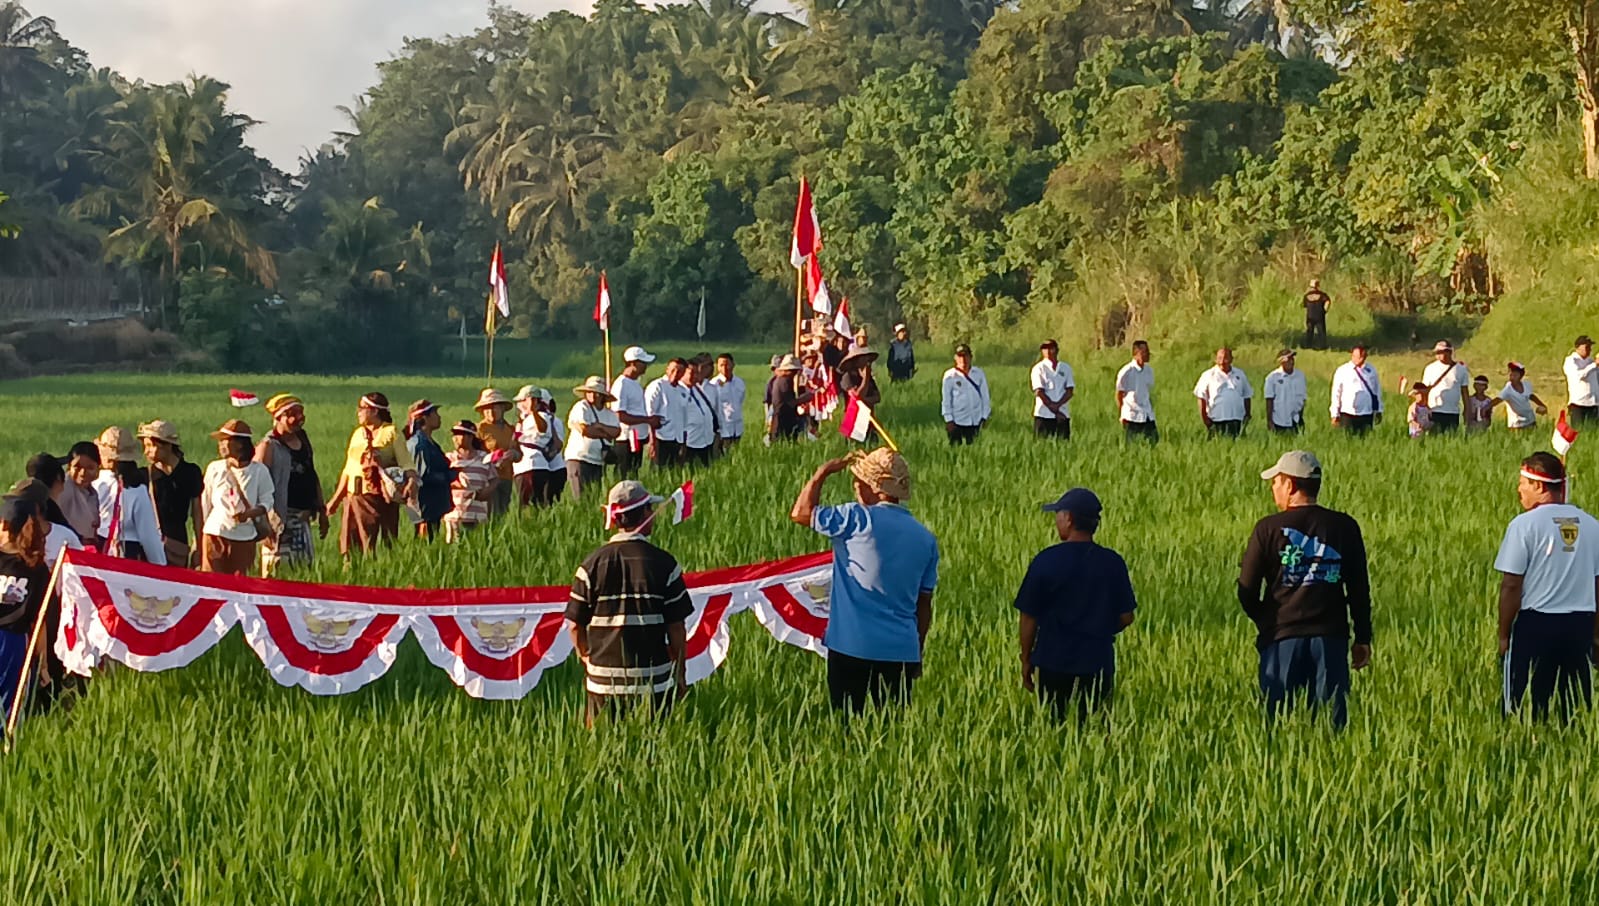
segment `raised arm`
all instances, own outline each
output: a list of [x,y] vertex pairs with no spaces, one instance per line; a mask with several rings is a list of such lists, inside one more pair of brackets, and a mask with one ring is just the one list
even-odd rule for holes
[[802,488],[791,510],[790,519],[796,524],[808,527],[812,526],[814,512],[819,503],[822,486],[830,475],[843,471],[850,466],[850,457],[844,457],[830,460],[819,467]]

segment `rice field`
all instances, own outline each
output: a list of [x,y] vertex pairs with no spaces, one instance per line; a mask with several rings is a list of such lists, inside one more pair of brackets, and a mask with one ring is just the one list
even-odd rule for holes
[[[355,695],[326,699],[276,685],[237,634],[189,668],[157,675],[110,669],[74,705],[28,722],[18,751],[0,763],[0,880],[11,903],[1072,903],[1589,902],[1597,897],[1595,719],[1590,713],[1569,727],[1531,726],[1499,718],[1492,557],[1515,505],[1515,461],[1547,443],[1547,431],[1413,442],[1403,436],[1402,399],[1389,393],[1390,420],[1371,439],[1346,439],[1325,424],[1326,381],[1341,354],[1303,355],[1312,382],[1306,445],[1328,468],[1323,502],[1359,518],[1373,559],[1374,664],[1356,677],[1346,733],[1295,717],[1267,732],[1255,706],[1253,629],[1237,608],[1233,581],[1248,529],[1272,504],[1258,473],[1289,445],[1255,426],[1241,441],[1205,441],[1188,392],[1204,362],[1156,360],[1162,444],[1125,446],[1111,408],[1113,359],[1080,365],[1071,443],[1033,441],[1025,368],[992,367],[997,419],[974,448],[949,449],[938,417],[936,360],[909,385],[887,387],[879,415],[909,456],[916,486],[910,508],[938,534],[944,554],[924,677],[908,710],[844,724],[826,708],[823,661],[771,639],[750,614],[733,619],[729,660],[665,722],[582,728],[580,668],[568,662],[521,702],[478,702],[461,693],[408,642],[390,674]],[[1036,507],[1074,484],[1096,489],[1107,506],[1100,540],[1127,557],[1140,601],[1137,622],[1120,640],[1117,701],[1109,727],[1053,726],[1019,685],[1012,595],[1032,554],[1053,541],[1052,521]],[[201,463],[214,452],[204,433],[229,416],[228,387],[302,395],[325,481],[332,482],[360,392],[380,388],[398,405],[424,395],[444,404],[445,422],[467,416],[479,383],[463,379],[101,375],[31,380],[0,385],[0,457],[14,480],[26,455],[158,416],[175,421]],[[831,432],[819,443],[766,449],[753,439],[699,478],[695,518],[656,535],[690,571],[810,552],[819,539],[785,519],[798,486],[845,443]],[[453,548],[410,542],[346,569],[328,552],[303,578],[394,586],[558,584],[604,535],[597,507],[566,501],[551,512],[519,514]],[[1580,505],[1596,460],[1585,437],[1571,459]],[[754,425],[766,372],[744,366]],[[547,380],[564,402],[578,374]],[[1265,362],[1239,360],[1259,389]],[[645,475],[659,491],[681,479]]]

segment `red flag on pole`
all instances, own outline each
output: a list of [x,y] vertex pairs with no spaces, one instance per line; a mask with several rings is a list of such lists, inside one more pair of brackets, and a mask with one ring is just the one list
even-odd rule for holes
[[598,294],[593,316],[600,329],[604,331],[609,331],[609,315],[611,307],[611,302],[606,274],[603,270],[600,277]]
[[818,220],[814,209],[810,188],[807,181],[802,177],[799,190],[791,249],[791,263],[797,269],[804,267],[806,259],[814,256],[822,247],[822,238]]
[[840,433],[854,441],[863,442],[867,439],[872,420],[872,410],[860,398],[852,393],[849,399],[839,425]]
[[1551,443],[1557,455],[1565,458],[1577,437],[1578,432],[1569,424],[1567,410],[1562,408],[1555,425]]
[[834,329],[840,335],[853,338],[853,332],[850,321],[848,299],[846,295],[839,303],[834,320]]
[[807,260],[807,276],[806,280],[808,293],[812,310],[817,314],[826,315],[832,313],[832,305],[829,291],[819,264],[819,256],[813,254]]
[[693,515],[694,509],[694,484],[691,480],[686,482],[670,495],[670,499],[676,504],[674,514],[671,520],[672,524],[679,524]]
[[510,315],[508,285],[501,245],[497,242],[491,260],[490,271],[488,283],[492,289],[494,302],[501,317],[507,319]]

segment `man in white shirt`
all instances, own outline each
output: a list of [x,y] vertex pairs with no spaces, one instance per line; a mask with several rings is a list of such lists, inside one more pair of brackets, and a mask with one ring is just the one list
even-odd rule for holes
[[1304,429],[1303,411],[1308,399],[1308,393],[1305,375],[1296,369],[1296,355],[1293,350],[1283,349],[1278,354],[1279,367],[1266,376],[1263,387],[1263,393],[1268,409],[1268,426],[1271,431],[1279,433],[1298,433]]
[[1041,359],[1032,369],[1030,383],[1035,398],[1033,410],[1035,437],[1057,437],[1070,440],[1071,432],[1069,402],[1073,398],[1075,385],[1072,370],[1069,365],[1058,360],[1058,343],[1053,339],[1047,339],[1040,346]]
[[1137,438],[1157,443],[1159,438],[1152,401],[1154,374],[1150,361],[1151,354],[1147,341],[1141,339],[1133,342],[1133,359],[1118,371],[1116,379],[1116,401],[1125,438],[1129,440]]
[[706,466],[710,464],[719,431],[718,418],[714,401],[705,393],[705,388],[700,382],[701,373],[697,363],[692,363],[681,373],[680,386],[684,399],[681,409],[683,432],[683,444],[682,461],[692,465]]
[[611,407],[624,431],[616,443],[615,456],[619,478],[626,479],[636,475],[642,459],[643,448],[648,443],[652,429],[659,426],[659,420],[647,414],[644,390],[640,382],[655,357],[640,346],[630,346],[623,353],[624,369],[613,381],[608,394],[612,401]]
[[968,344],[962,343],[956,346],[954,353],[954,366],[943,374],[941,389],[941,412],[951,444],[972,444],[992,412],[989,384],[983,371],[972,364],[972,353]]
[[717,375],[709,382],[717,388],[717,401],[720,426],[720,446],[725,449],[739,442],[744,430],[743,410],[747,389],[744,380],[734,374],[735,364],[733,355],[724,352],[717,357],[716,364]]
[[1431,416],[1431,429],[1433,433],[1450,433],[1458,430],[1461,422],[1462,396],[1468,394],[1471,383],[1471,374],[1464,364],[1454,360],[1452,344],[1447,340],[1440,340],[1434,346],[1435,361],[1427,365],[1422,376],[1422,382],[1426,385]]
[[1590,657],[1599,656],[1599,639],[1595,633],[1596,598],[1599,594],[1599,521],[1566,501],[1566,470],[1558,457],[1541,451],[1521,461],[1518,495],[1524,511],[1509,524],[1493,566],[1501,575],[1498,623],[1498,649],[1504,663],[1503,705],[1506,715],[1516,712],[1530,684],[1534,720],[1545,717],[1552,700],[1566,719],[1579,701],[1585,708],[1591,701]]
[[1200,416],[1211,437],[1222,436],[1234,438],[1240,437],[1245,423],[1251,416],[1253,389],[1243,371],[1232,367],[1233,355],[1231,348],[1223,347],[1216,351],[1215,366],[1202,373],[1194,388]]
[[656,420],[650,440],[650,454],[658,469],[676,465],[682,461],[684,432],[683,407],[687,401],[680,384],[688,363],[682,358],[673,358],[668,363],[663,375],[650,383],[645,389],[645,410],[648,415]]
[[1599,365],[1593,357],[1593,341],[1588,335],[1581,335],[1575,340],[1573,353],[1565,359],[1563,370],[1568,384],[1568,405],[1571,421],[1575,423],[1599,421]]
[[1367,363],[1367,351],[1365,345],[1356,345],[1351,351],[1350,360],[1336,370],[1332,381],[1330,413],[1332,424],[1358,436],[1367,433],[1374,424],[1381,421],[1383,410],[1380,381],[1375,367]]
[[615,401],[602,378],[594,374],[573,390],[579,398],[569,412],[567,423],[569,431],[564,454],[566,460],[567,482],[575,499],[581,497],[585,488],[603,482],[606,448],[620,436],[623,430],[617,413],[606,405]]

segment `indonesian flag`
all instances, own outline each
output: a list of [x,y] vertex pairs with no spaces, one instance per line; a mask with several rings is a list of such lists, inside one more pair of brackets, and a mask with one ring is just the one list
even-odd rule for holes
[[1558,456],[1565,457],[1572,446],[1579,432],[1569,424],[1567,410],[1562,409],[1554,427],[1551,443]]
[[824,367],[820,369],[823,375],[821,388],[815,392],[811,407],[819,419],[828,420],[837,408],[838,402],[838,391],[834,371]]
[[259,404],[259,398],[254,394],[237,389],[230,389],[230,401],[232,405],[237,408],[245,408]]
[[822,238],[818,220],[814,210],[810,188],[807,181],[802,177],[799,190],[791,249],[791,264],[797,269],[804,267],[806,261],[822,249]]
[[501,317],[510,317],[508,285],[501,245],[497,242],[490,263],[490,272],[488,282],[492,290],[493,301]]
[[852,440],[863,443],[866,439],[872,422],[872,409],[857,396],[851,393],[839,426],[840,433]]
[[692,480],[686,482],[671,494],[669,499],[676,505],[671,521],[674,525],[679,524],[693,515],[694,509],[694,485]]
[[600,276],[598,294],[593,316],[601,331],[609,331],[609,315],[611,308],[611,301],[606,274],[603,270]]
[[832,313],[832,305],[829,291],[821,270],[818,256],[813,255],[808,258],[806,278],[806,282],[812,310],[818,314],[825,315]]
[[846,295],[839,303],[834,319],[834,329],[840,336],[853,337],[853,332],[850,321],[848,299]]

